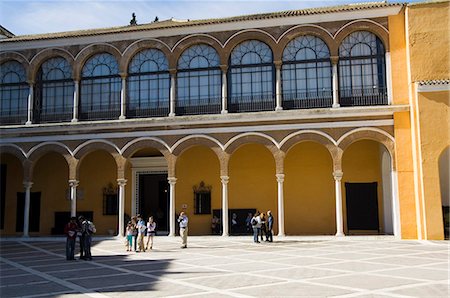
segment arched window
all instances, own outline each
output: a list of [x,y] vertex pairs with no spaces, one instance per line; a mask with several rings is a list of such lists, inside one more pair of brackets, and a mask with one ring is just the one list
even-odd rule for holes
[[170,76],[168,70],[168,63],[164,53],[156,49],[148,49],[140,52],[134,56],[129,65],[129,75],[127,79],[127,90],[128,94],[127,107],[127,117],[132,118],[138,117],[159,116],[166,116],[169,112],[169,104]]
[[300,36],[289,42],[283,51],[282,80],[283,108],[287,109],[298,108],[306,108],[329,107],[332,105],[332,71],[329,50],[327,46],[320,38],[313,36]]
[[0,67],[0,124],[16,124],[25,123],[27,120],[28,98],[29,92],[29,86],[26,81],[25,69],[18,61],[10,61],[3,63]]
[[269,46],[262,42],[255,40],[251,40],[243,42],[233,49],[230,58],[230,66],[228,75],[229,87],[228,111],[233,112],[243,112],[273,110],[275,108],[274,85],[274,76],[273,55]]
[[387,104],[387,97],[385,59],[385,50],[383,44],[379,38],[371,32],[363,31],[358,31],[352,33],[343,40],[339,48],[339,82],[340,102],[341,106],[370,105],[382,105]]
[[54,122],[71,120],[73,115],[73,99],[74,85],[72,77],[72,70],[70,65],[67,60],[61,57],[56,57],[45,61],[41,66],[38,73],[35,89],[34,107],[34,122],[38,123],[43,122]]
[[221,80],[220,59],[215,49],[207,45],[200,44],[192,46],[185,50],[178,60],[177,83],[177,87],[176,114],[200,114],[219,113],[221,109]]
[[101,53],[92,57],[87,61],[82,70],[82,76],[80,86],[80,119],[85,120],[93,120],[118,118],[120,114],[120,103],[121,81],[119,74],[119,70],[117,61],[111,54],[105,53]]

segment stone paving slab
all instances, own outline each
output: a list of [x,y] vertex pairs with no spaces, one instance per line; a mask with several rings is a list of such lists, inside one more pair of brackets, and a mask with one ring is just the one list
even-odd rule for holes
[[251,237],[189,237],[188,249],[180,249],[180,238],[157,236],[155,242],[154,249],[143,253],[126,252],[123,239],[111,238],[95,238],[93,244],[94,261],[65,261],[65,239],[58,238],[0,239],[0,297],[96,297],[312,297],[449,297],[449,241],[402,241],[389,237],[276,237],[273,243],[253,244]]

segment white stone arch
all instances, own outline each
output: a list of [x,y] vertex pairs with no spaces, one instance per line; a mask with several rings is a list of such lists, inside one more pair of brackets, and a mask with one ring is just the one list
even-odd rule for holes
[[338,145],[337,143],[331,136],[324,132],[316,130],[301,130],[303,131],[298,131],[290,134],[287,136],[279,143],[280,147],[280,148],[288,141],[294,137],[298,135],[311,133],[312,134],[316,134],[324,137],[330,141],[333,144],[337,146]]
[[183,41],[193,37],[200,36],[209,38],[215,41],[223,48],[225,47],[225,44],[223,44],[215,37],[209,34],[202,33],[199,33],[195,34],[191,34],[187,36],[184,37],[175,43],[171,50],[173,53],[178,46],[178,45],[182,43]]
[[[0,153],[8,153],[14,155],[22,161],[27,158],[27,155],[23,149],[18,146],[14,144],[6,143],[8,144],[0,144]],[[10,148],[12,149],[7,149]]]
[[281,39],[291,31],[295,30],[299,28],[306,27],[313,27],[318,29],[330,36],[330,38],[334,39],[334,36],[326,29],[325,28],[318,25],[312,24],[300,24],[302,25],[297,25],[293,27],[290,28],[281,34],[281,36],[275,41],[278,43],[279,43]]
[[[65,49],[58,47],[53,47],[51,48],[47,48],[40,51],[34,55],[32,59],[31,59],[29,63],[31,64],[35,62],[33,61],[36,59],[40,59],[40,56],[44,54],[44,53],[49,51],[53,51],[55,50],[64,52],[72,58],[72,59],[73,60],[68,62],[73,62],[75,61],[75,57],[68,51]],[[48,58],[43,58],[44,60]]]
[[[23,54],[15,51],[9,51],[7,52],[0,53],[0,59],[1,59],[0,63],[2,63],[6,62],[10,60],[15,60],[19,62],[26,62],[29,66],[30,62]],[[14,56],[18,56],[24,61],[20,61],[14,58]],[[5,57],[7,58],[2,58]]]
[[216,139],[213,137],[207,135],[199,134],[194,134],[196,135],[192,135],[186,136],[182,138],[173,144],[170,149],[170,152],[174,152],[174,150],[175,150],[184,143],[192,139],[194,139],[199,138],[208,140],[214,143],[220,148],[223,150],[225,150],[224,146]]
[[126,47],[122,55],[122,56],[126,56],[128,51],[129,51],[130,47],[131,48],[136,44],[141,43],[139,42],[153,41],[157,43],[161,44],[165,47],[170,51],[172,52],[172,50],[168,44],[158,39],[152,38],[143,38],[145,39],[140,39],[135,41]]
[[340,29],[336,31],[333,36],[333,39],[335,39],[338,34],[347,27],[352,25],[353,24],[361,22],[367,22],[371,23],[376,26],[379,27],[387,33],[390,31],[380,24],[372,20],[368,19],[357,19],[359,20],[354,20],[345,24],[345,25],[339,28]]
[[[237,32],[228,38],[223,45],[223,47],[227,46],[228,43],[236,37],[242,34],[249,32],[258,32],[266,35],[270,38],[276,43],[278,43],[278,41],[269,33],[263,30],[259,29],[246,29],[238,32]],[[273,48],[272,51],[274,50]]]
[[170,147],[162,140],[158,138],[152,137],[139,137],[141,138],[134,139],[125,144],[120,151],[120,153],[122,156],[124,152],[131,146],[139,142],[148,140],[157,142],[158,143],[165,147],[170,153],[172,152]]
[[123,56],[122,52],[115,46],[111,44],[107,43],[93,43],[95,44],[91,44],[81,49],[77,55],[75,57],[75,61],[79,62],[78,61],[79,57],[85,54],[84,53],[84,52],[89,51],[91,47],[101,46],[108,47],[112,48],[117,51],[117,53]]
[[74,156],[82,149],[87,146],[91,144],[99,143],[100,144],[106,144],[110,146],[114,149],[115,149],[118,154],[121,155],[121,151],[117,146],[117,145],[107,140],[100,139],[98,140],[90,140],[83,143],[76,147],[73,153]]
[[272,137],[263,133],[257,132],[245,132],[247,133],[242,133],[233,137],[223,146],[224,150],[225,150],[236,141],[244,137],[251,136],[255,136],[264,138],[268,140],[275,146],[279,149],[280,149],[280,144]]
[[49,142],[44,142],[34,146],[30,149],[26,155],[27,158],[31,158],[29,157],[38,149],[45,146],[51,145],[55,145],[61,147],[67,151],[73,158],[74,154],[68,146],[60,142],[48,141]]

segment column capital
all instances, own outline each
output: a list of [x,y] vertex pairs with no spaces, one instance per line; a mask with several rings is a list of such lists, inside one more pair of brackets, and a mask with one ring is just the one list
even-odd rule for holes
[[70,180],[69,181],[69,186],[72,187],[78,187],[79,183],[79,180],[72,179]]
[[229,176],[220,176],[222,184],[228,184],[229,180]]
[[336,181],[340,181],[341,180],[343,176],[343,172],[341,171],[334,171],[333,174],[333,176]]
[[169,177],[167,178],[170,185],[175,185],[177,180],[177,178],[173,177]]
[[332,64],[334,65],[338,64],[339,58],[339,56],[331,56],[330,59]]
[[282,65],[282,61],[280,60],[276,60],[278,61],[273,61],[274,65],[276,69],[280,69]]
[[285,175],[280,173],[281,174],[276,174],[277,182],[281,183],[284,182]]
[[223,73],[224,71],[226,73],[228,69],[228,65],[221,65],[219,66]]
[[122,79],[126,79],[128,75],[128,73],[124,72],[120,72],[119,74]]
[[33,184],[33,182],[29,181],[23,181],[23,186],[26,188],[31,188]]
[[27,80],[27,82],[30,87],[34,86],[35,82],[36,81],[31,80]]
[[177,69],[169,69],[170,76],[171,75],[173,76],[177,74]]
[[118,185],[121,186],[125,186],[127,182],[127,179],[119,178],[121,179],[117,179]]

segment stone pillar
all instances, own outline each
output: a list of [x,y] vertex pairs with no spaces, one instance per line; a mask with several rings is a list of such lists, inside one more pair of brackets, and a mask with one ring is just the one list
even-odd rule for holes
[[285,174],[276,174],[276,176],[278,184],[278,236],[285,236],[284,221],[284,186],[283,186]]
[[398,178],[397,171],[393,168],[392,167],[391,173],[392,203],[392,207],[393,229],[393,233],[396,238],[401,239],[401,231],[400,218],[400,214],[398,196]]
[[34,82],[30,81],[29,81],[29,92],[28,97],[27,116],[27,120],[26,125],[30,125],[32,124],[33,114],[34,96]]
[[228,188],[229,176],[220,176],[222,184],[222,231],[222,236],[227,236],[229,235],[229,231],[228,226],[229,228],[228,209]]
[[78,118],[79,102],[79,80],[74,80],[74,84],[73,103],[73,117],[71,121],[72,122],[78,122]]
[[279,110],[283,110],[282,103],[281,84],[281,68],[282,62],[280,61],[274,61],[275,66],[276,70],[276,93],[276,106],[275,110],[277,111]]
[[31,188],[33,183],[28,181],[24,181],[23,183],[25,190],[25,195],[24,210],[24,214],[23,233],[23,237],[29,237],[29,222],[30,200]]
[[125,202],[125,188],[127,181],[127,180],[122,178],[117,180],[119,188],[119,208],[118,212],[119,218],[118,223],[119,221],[118,230],[119,228],[118,235],[118,236],[123,237],[124,237],[125,223],[124,224]]
[[175,186],[177,179],[178,178],[173,177],[169,177],[168,180],[170,186],[169,195],[169,236],[175,236],[175,229],[176,225],[175,220]]
[[69,180],[70,191],[71,209],[71,216],[74,217],[76,216],[77,196],[77,186],[79,185],[79,181],[77,180]]
[[333,174],[335,181],[335,189],[336,211],[336,236],[344,236],[343,227],[343,220],[342,199],[342,193],[341,180],[343,176],[343,172],[341,171],[335,171]]
[[391,59],[390,52],[386,52],[385,54],[386,74],[386,84],[388,101],[388,105],[391,105],[392,103],[393,96],[392,91],[392,78]]
[[228,66],[226,65],[221,65],[220,67],[222,71],[222,105],[221,114],[225,114],[228,113],[227,106],[227,74]]
[[340,107],[339,99],[339,95],[338,76],[338,61],[339,57],[337,56],[333,56],[331,57],[332,69],[332,87],[333,103],[331,107],[336,108]]
[[121,74],[120,73],[122,85],[121,83],[121,99],[120,108],[121,112],[119,118],[121,120],[126,119],[126,78],[127,78],[126,74],[122,73]]
[[174,69],[172,69],[168,72],[170,72],[170,109],[169,116],[171,117],[175,116],[176,98],[176,70]]

